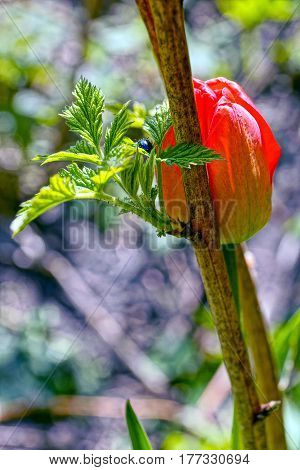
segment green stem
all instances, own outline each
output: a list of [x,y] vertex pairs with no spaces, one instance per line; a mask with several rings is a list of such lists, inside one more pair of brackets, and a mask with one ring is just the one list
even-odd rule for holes
[[242,448],[241,437],[238,420],[236,405],[233,408],[233,417],[231,435],[231,449],[234,450],[241,450]]
[[162,177],[161,162],[157,161],[156,162],[157,183],[158,187],[159,204],[160,210],[165,213],[165,209],[163,196],[162,181]]
[[[246,335],[246,339],[252,353],[258,385],[258,393],[262,402],[276,401],[280,401],[281,395],[278,389],[276,373],[274,364],[265,326],[256,293],[256,290],[243,254],[242,246],[229,244],[231,245],[222,245],[223,252],[232,289],[239,316],[243,313],[243,323]],[[282,410],[275,410],[266,422],[267,440],[269,449],[286,449],[286,445],[283,424]],[[232,449],[239,449],[239,432],[236,411],[235,407],[234,412],[232,432]]]
[[137,195],[134,195],[129,192],[123,183],[121,179],[118,175],[114,175],[113,178],[113,179],[121,188],[129,198],[130,199],[136,203],[139,203],[139,199]]
[[233,294],[237,311],[240,317],[240,308],[239,289],[238,274],[237,263],[236,252],[236,248],[234,244],[228,244],[226,245],[222,245],[222,248],[225,261]]
[[150,212],[137,205],[133,205],[116,197],[110,195],[106,193],[101,191],[98,192],[90,190],[92,191],[81,191],[76,194],[73,199],[77,200],[90,199],[95,199],[106,202],[127,212],[131,212],[153,225],[159,230],[164,231],[175,236],[180,236],[180,233],[175,232],[168,218],[163,214],[157,211],[156,212],[157,217],[152,217]]
[[[236,252],[236,246],[233,244],[222,245],[223,253],[227,269],[234,298],[239,318],[240,320],[240,304],[239,291],[238,272]],[[233,416],[231,438],[231,446],[233,450],[241,450],[240,433],[238,420],[237,409],[234,403],[233,412]]]
[[[238,244],[237,249],[237,256],[240,291],[240,295],[242,319],[246,335],[246,339],[251,351],[254,363],[260,399],[263,404],[274,400],[277,401],[282,401],[282,396],[278,386],[278,381],[275,366],[261,309],[257,298],[256,289],[244,256],[242,247]],[[274,450],[287,449],[283,422],[282,407],[272,413],[266,421],[267,439],[269,448]]]

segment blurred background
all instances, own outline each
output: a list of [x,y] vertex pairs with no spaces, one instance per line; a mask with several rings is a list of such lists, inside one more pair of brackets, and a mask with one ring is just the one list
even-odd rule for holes
[[[32,196],[58,167],[54,165],[42,168],[30,161],[33,156],[67,148],[75,139],[58,115],[70,100],[74,84],[81,74],[102,88],[109,104],[132,100],[142,119],[145,112],[141,102],[149,109],[164,99],[164,92],[144,27],[133,1],[84,0],[4,1],[0,1],[0,283],[0,447],[5,448],[48,449],[129,449],[130,445],[124,422],[124,399],[130,398],[156,448],[170,449],[227,448],[230,442],[231,402],[227,376],[222,367],[219,347],[193,254],[187,243],[157,237],[151,228],[134,217],[118,217],[115,211],[101,204],[74,203],[59,207],[41,217],[12,241],[9,226],[20,202]],[[300,214],[299,210],[300,86],[300,2],[291,0],[186,0],[185,5],[187,32],[194,77],[205,79],[220,75],[241,83],[270,123],[283,149],[283,154],[276,174],[271,222],[247,244],[266,320],[269,324],[283,392],[287,436],[290,448],[300,447],[300,314],[297,310],[300,298]],[[142,131],[137,125],[136,138],[141,137]]]

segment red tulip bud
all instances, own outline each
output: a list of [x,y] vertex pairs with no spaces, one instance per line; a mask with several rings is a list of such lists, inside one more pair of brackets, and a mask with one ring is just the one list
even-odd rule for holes
[[[205,82],[194,79],[194,91],[203,145],[213,149],[222,156],[224,160],[217,160],[207,164],[207,168],[210,190],[215,212],[220,229],[221,243],[239,243],[248,239],[263,227],[269,219],[271,210],[272,177],[281,153],[280,147],[276,141],[269,126],[250,99],[239,85],[224,78],[216,78]],[[186,223],[189,219],[188,208],[186,202],[180,167],[162,164],[162,181],[164,202],[168,215],[172,218]],[[175,145],[174,131],[172,127],[166,134],[163,144],[164,149],[171,145]]]

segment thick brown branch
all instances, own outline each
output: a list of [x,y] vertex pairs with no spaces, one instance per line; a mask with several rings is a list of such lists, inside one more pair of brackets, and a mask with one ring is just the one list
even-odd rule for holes
[[155,58],[157,59],[160,68],[161,68],[160,63],[159,47],[158,44],[156,35],[154,22],[150,5],[148,0],[136,0],[140,13],[147,29],[150,40]]
[[[193,90],[191,70],[184,27],[181,2],[172,0],[167,2],[153,1],[147,2],[151,5],[152,16],[156,30],[155,40],[159,51],[159,62],[165,84],[177,142],[201,142],[201,138]],[[191,226],[192,232],[200,234],[210,246],[218,243],[217,230],[213,208],[211,203],[206,170],[203,165],[184,172],[185,188],[190,210]]]
[[[218,237],[210,195],[207,176],[205,167],[200,167],[184,172],[184,181],[186,196],[190,210],[192,239],[198,263],[201,269],[204,285],[217,328],[226,367],[228,371],[237,408],[239,422],[245,449],[265,448],[266,444],[264,423],[258,423],[254,425],[254,419],[260,407],[258,398],[252,376],[248,356],[241,332],[222,251],[218,248]],[[180,0],[169,0],[165,2],[158,0],[146,0],[137,2],[149,31],[147,12],[151,12],[151,17],[155,30],[155,39],[159,52],[159,62],[164,80],[174,125],[175,134],[177,142],[192,142],[199,143],[201,139],[193,89],[191,71],[184,26],[182,3]]]

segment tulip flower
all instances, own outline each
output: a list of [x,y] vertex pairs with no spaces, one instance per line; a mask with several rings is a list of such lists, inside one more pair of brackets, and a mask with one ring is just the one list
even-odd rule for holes
[[[248,239],[263,227],[269,219],[271,211],[272,179],[281,151],[269,126],[251,100],[239,85],[224,78],[216,78],[204,82],[194,78],[194,89],[197,111],[201,130],[202,144],[214,150],[222,156],[224,160],[216,160],[206,165],[211,196],[220,230],[221,243],[239,243]],[[171,218],[186,223],[190,219],[186,202],[181,171],[176,165],[170,166],[162,163],[162,185],[163,195],[166,211]],[[174,129],[170,128],[163,141],[163,149],[175,144]]]

